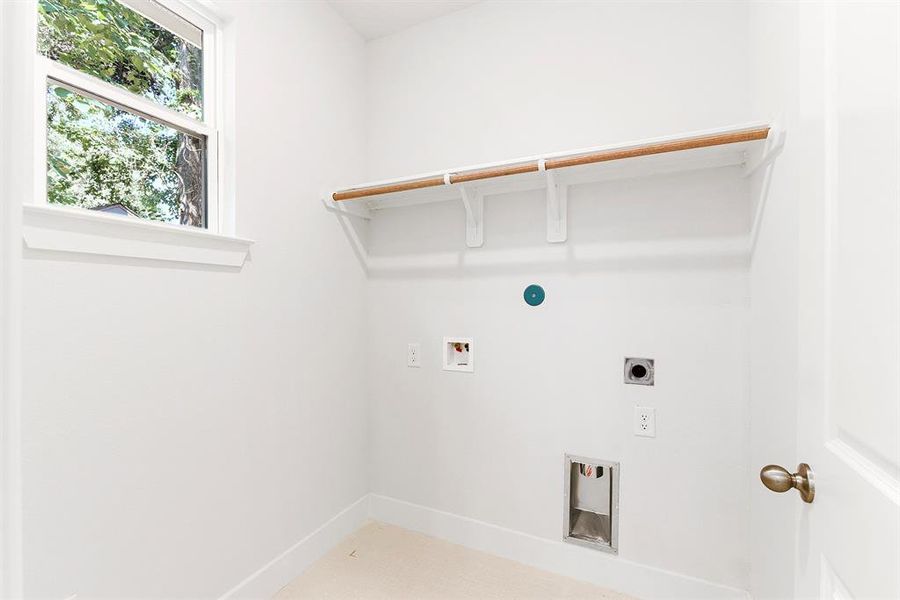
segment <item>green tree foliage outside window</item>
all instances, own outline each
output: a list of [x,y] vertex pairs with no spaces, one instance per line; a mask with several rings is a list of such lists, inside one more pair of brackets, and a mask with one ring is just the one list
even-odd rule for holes
[[[47,92],[48,202],[92,209],[119,203],[142,218],[200,226],[205,226],[204,157],[206,140],[51,83]],[[199,120],[202,116],[202,54],[200,49],[115,0],[39,0],[39,51],[47,57]]]

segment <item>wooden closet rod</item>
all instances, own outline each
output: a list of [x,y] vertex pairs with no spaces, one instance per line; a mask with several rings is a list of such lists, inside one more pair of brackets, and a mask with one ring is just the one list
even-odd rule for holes
[[[545,159],[543,168],[550,170],[617,160],[721,145],[766,139],[770,128],[766,126],[741,131],[692,137],[641,145],[627,148],[606,150]],[[334,201],[350,200],[390,193],[441,186],[447,183],[443,175],[426,178],[338,191],[332,195]],[[540,164],[539,160],[448,174],[449,184],[460,183],[540,171]]]

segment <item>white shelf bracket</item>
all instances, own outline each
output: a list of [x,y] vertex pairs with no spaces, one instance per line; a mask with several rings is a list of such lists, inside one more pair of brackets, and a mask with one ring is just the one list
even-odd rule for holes
[[471,248],[483,246],[483,196],[482,192],[475,190],[469,190],[464,186],[460,186],[462,202],[466,212],[466,245]]
[[765,167],[771,164],[783,150],[787,131],[776,123],[772,123],[764,148],[759,155],[745,163],[743,171],[743,177],[750,177],[761,168]]
[[765,169],[756,200],[753,219],[751,227],[749,246],[750,257],[754,254],[771,184],[774,160],[780,155],[784,147],[786,135],[786,130],[776,122],[771,125],[766,145],[760,154],[753,160],[747,162],[744,167],[743,177],[748,178],[761,169]]
[[558,184],[552,171],[546,172],[547,184],[547,241],[551,243],[558,243],[567,241],[567,198],[568,186],[565,184]]
[[371,211],[365,207],[353,207],[345,206],[341,203],[335,202],[330,196],[322,197],[322,202],[326,209],[343,216],[352,216],[368,220],[372,218]]

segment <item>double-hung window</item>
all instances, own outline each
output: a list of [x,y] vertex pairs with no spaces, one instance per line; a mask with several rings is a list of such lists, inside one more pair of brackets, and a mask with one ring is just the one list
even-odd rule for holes
[[217,99],[215,81],[215,27],[206,19],[175,0],[38,0],[38,93],[45,111],[40,152],[46,165],[46,174],[38,184],[39,195],[50,205],[61,205],[141,219],[221,231],[219,187]]

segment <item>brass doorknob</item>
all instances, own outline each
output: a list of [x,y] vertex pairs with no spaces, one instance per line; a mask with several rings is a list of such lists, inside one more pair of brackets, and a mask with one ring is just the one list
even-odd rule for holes
[[760,472],[760,479],[767,488],[775,492],[781,493],[786,492],[793,488],[798,490],[803,501],[807,503],[812,503],[815,495],[814,473],[807,463],[801,463],[797,468],[797,472],[793,473],[778,465],[766,465]]

